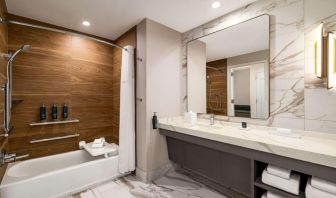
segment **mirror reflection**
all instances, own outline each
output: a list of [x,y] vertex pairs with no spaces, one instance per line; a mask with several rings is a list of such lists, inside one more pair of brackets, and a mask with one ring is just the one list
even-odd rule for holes
[[263,15],[261,16],[239,24],[189,42],[187,46],[188,82],[188,110],[200,113],[212,113],[218,115],[242,117],[265,119],[269,117],[269,15]]

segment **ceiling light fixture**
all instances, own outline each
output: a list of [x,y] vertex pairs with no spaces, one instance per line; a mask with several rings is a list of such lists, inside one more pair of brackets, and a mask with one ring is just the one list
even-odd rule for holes
[[221,3],[218,1],[216,1],[212,3],[212,8],[215,8],[213,9],[218,8],[221,6]]
[[81,23],[85,26],[90,26],[91,25],[89,21],[84,21]]

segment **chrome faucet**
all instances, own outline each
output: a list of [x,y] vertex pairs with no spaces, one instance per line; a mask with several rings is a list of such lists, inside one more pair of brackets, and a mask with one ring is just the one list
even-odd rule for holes
[[214,114],[210,114],[210,125],[214,125],[215,115]]
[[6,151],[1,151],[0,154],[0,166],[2,166],[6,163],[14,161],[15,163],[16,159],[16,154],[14,153],[10,154],[5,152]]

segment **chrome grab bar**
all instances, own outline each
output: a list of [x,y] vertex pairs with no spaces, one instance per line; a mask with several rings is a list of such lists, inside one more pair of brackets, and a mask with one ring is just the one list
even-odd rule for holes
[[49,138],[39,139],[34,139],[29,142],[32,144],[37,143],[50,141],[64,139],[70,138],[77,137],[80,135],[78,134],[71,134],[73,135],[68,135],[56,137]]

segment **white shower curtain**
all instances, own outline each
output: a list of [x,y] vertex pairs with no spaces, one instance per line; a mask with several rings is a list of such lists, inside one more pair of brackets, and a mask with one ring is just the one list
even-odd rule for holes
[[126,173],[135,170],[135,83],[134,60],[134,47],[130,46],[125,47],[126,50],[122,50],[122,59],[121,74],[120,97],[120,114],[119,137],[119,173]]

